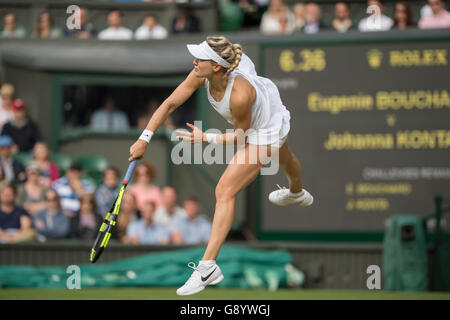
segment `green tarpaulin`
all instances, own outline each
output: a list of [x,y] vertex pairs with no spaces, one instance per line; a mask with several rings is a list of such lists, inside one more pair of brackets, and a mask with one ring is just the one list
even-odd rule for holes
[[[187,267],[187,263],[191,261],[198,263],[202,256],[204,251],[203,247],[154,253],[106,263],[87,264],[79,265],[81,288],[91,287],[144,286],[181,286],[192,273],[192,269]],[[303,282],[303,274],[292,266],[292,260],[290,254],[284,250],[259,250],[233,246],[224,246],[219,255],[217,262],[221,268],[225,278],[218,286],[230,288],[243,288],[263,286],[273,289],[280,287],[293,286],[299,287]],[[47,266],[37,267],[18,265],[11,266],[0,266],[0,287],[28,287],[51,288],[67,288],[67,282],[73,281],[75,273],[66,266]]]

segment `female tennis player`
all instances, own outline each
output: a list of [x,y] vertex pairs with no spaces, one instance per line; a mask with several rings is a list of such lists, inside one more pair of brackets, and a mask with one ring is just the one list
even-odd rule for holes
[[300,162],[290,149],[287,137],[290,127],[290,113],[282,103],[277,87],[271,80],[257,76],[253,62],[243,53],[240,45],[231,43],[224,37],[207,37],[206,41],[198,45],[187,45],[190,54],[195,58],[193,62],[194,68],[187,77],[161,105],[154,113],[142,135],[130,148],[129,161],[142,158],[153,134],[172,112],[181,105],[200,87],[206,87],[208,99],[213,107],[229,122],[234,125],[234,133],[206,134],[191,124],[186,124],[193,130],[180,132],[179,138],[195,143],[200,141],[217,144],[237,144],[239,140],[245,143],[235,154],[220,179],[215,190],[216,204],[210,237],[204,256],[197,266],[192,262],[188,264],[194,271],[185,284],[177,290],[177,295],[190,295],[202,291],[206,286],[219,283],[224,277],[216,262],[216,258],[230,230],[234,217],[235,199],[238,193],[256,178],[265,162],[264,155],[271,156],[273,152],[278,152],[279,162],[289,181],[289,189],[283,187],[270,193],[269,200],[276,205],[283,205],[295,204],[307,207],[313,203],[313,196],[302,187]]

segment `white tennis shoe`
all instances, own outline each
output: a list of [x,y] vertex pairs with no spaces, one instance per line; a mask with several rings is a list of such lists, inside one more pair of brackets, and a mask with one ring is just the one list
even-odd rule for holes
[[269,201],[277,205],[284,206],[292,204],[297,204],[301,206],[310,206],[313,202],[313,197],[308,191],[303,188],[299,195],[292,194],[288,188],[278,186],[279,190],[274,191],[269,194]]
[[212,266],[205,266],[200,264],[196,267],[194,262],[191,262],[187,265],[191,268],[195,270],[194,271],[190,278],[187,280],[185,284],[176,291],[177,295],[183,296],[195,294],[201,291],[208,285],[213,285],[217,284],[222,281],[224,277],[221,270],[217,264],[213,264]]

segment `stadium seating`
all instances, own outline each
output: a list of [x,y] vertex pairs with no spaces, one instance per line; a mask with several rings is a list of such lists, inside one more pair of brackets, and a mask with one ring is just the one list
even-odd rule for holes
[[64,175],[65,171],[69,168],[72,163],[72,160],[70,156],[65,154],[54,152],[52,152],[51,160],[58,166],[60,173],[61,176]]
[[87,175],[93,179],[96,185],[100,185],[103,180],[103,172],[105,171],[109,164],[107,160],[104,156],[92,154],[85,154],[77,157],[76,162],[79,163]]
[[13,159],[17,160],[25,166],[30,162],[32,161],[33,157],[31,153],[27,152],[20,152],[12,155]]

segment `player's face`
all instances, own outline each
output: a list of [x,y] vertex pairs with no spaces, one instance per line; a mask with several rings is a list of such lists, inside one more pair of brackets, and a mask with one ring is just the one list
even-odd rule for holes
[[202,60],[197,58],[193,60],[194,67],[194,71],[198,77],[209,77],[214,72],[213,67],[211,60]]

